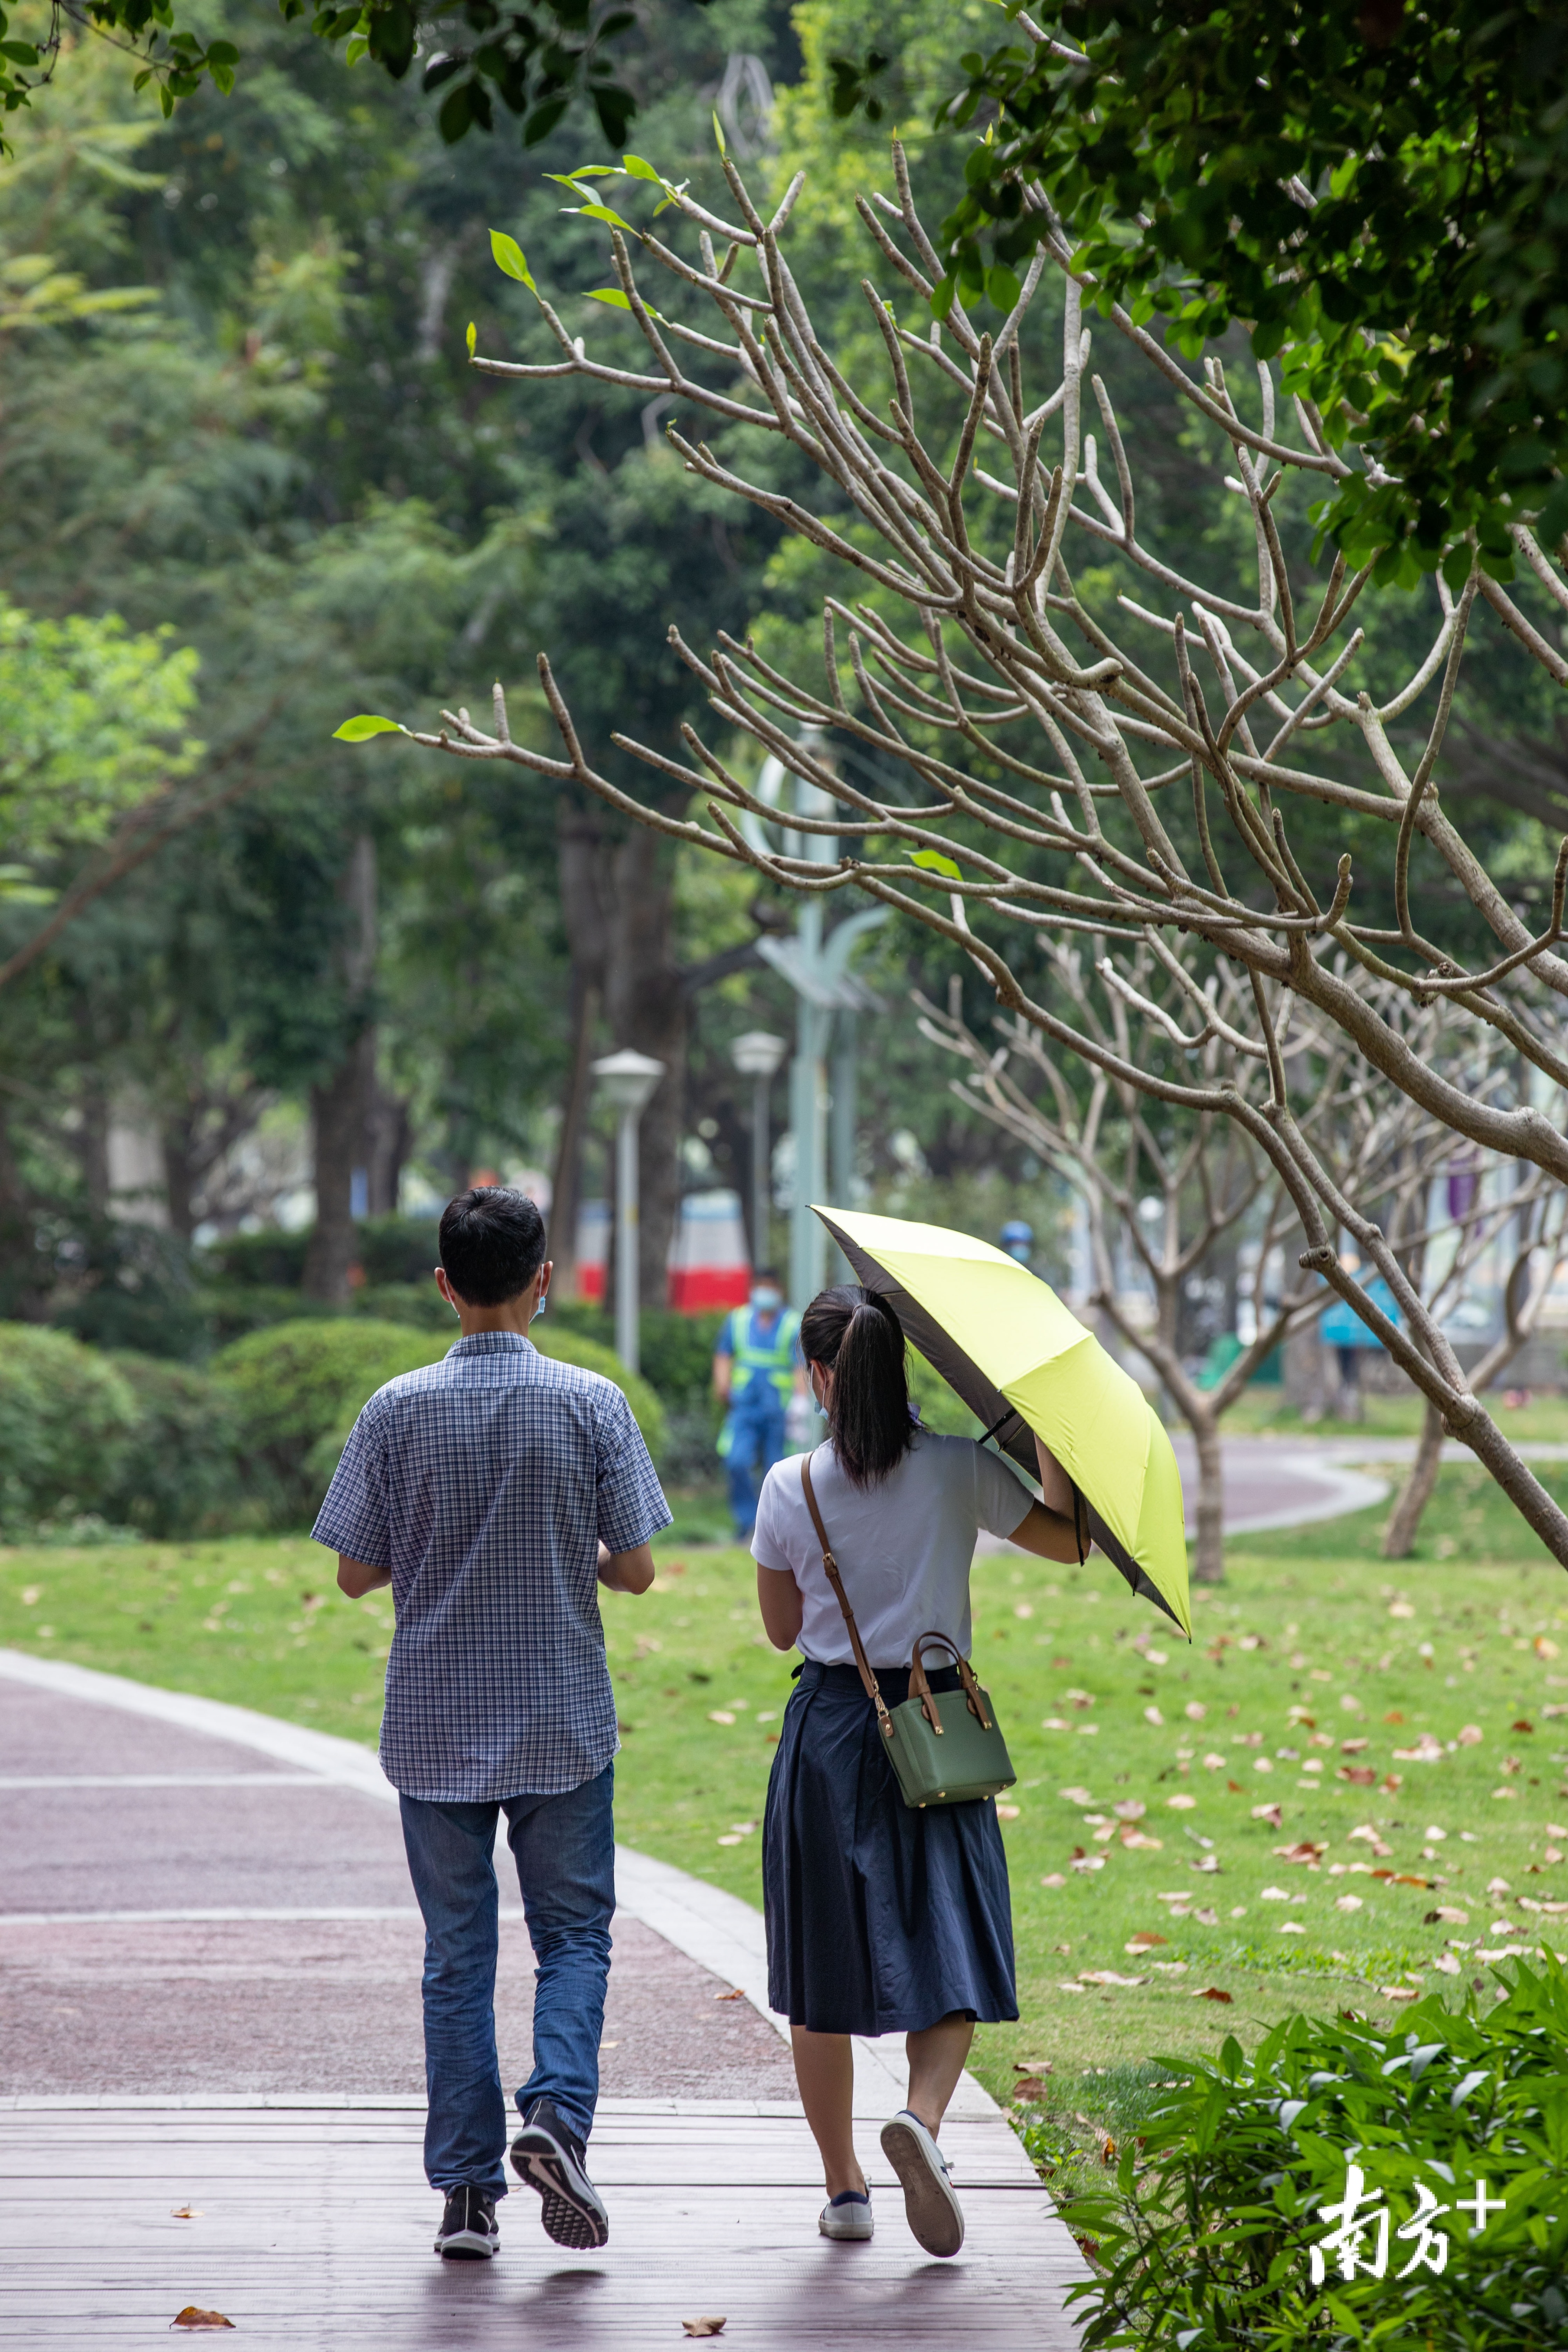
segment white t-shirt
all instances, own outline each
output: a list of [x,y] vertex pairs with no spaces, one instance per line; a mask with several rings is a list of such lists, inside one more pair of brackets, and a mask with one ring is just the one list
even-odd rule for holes
[[[914,1641],[927,1631],[946,1634],[968,1655],[971,1638],[969,1578],[979,1528],[1007,1538],[1022,1524],[1034,1500],[1006,1461],[972,1440],[921,1432],[885,1482],[862,1489],[850,1485],[828,1444],[812,1455],[813,1489],[868,1660],[876,1671],[909,1666]],[[847,1628],[826,1571],[801,1483],[801,1456],[778,1461],[767,1473],[760,1494],[751,1552],[763,1568],[792,1573],[803,1595],[804,1613],[798,1646],[805,1658],[823,1663],[854,1663]],[[931,1653],[927,1665],[937,1668],[942,1654]]]

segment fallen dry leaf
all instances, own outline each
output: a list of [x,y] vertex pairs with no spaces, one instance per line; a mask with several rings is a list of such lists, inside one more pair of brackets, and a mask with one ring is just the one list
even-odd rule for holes
[[742,1989],[737,1988],[729,1991],[714,1996],[715,2000],[721,2001],[727,2001],[742,2000],[746,1997]]
[[180,2207],[171,2209],[172,2218],[187,2219],[202,2218],[202,2209],[197,2209],[188,2203]]
[[1251,1818],[1264,1822],[1269,1826],[1277,1828],[1282,1826],[1282,1810],[1279,1801],[1257,1806],[1251,1808]]
[[1229,2004],[1234,1998],[1228,1991],[1211,1986],[1194,1992],[1190,1997],[1216,2001]]
[[1039,2101],[1045,2096],[1046,2085],[1044,2079],[1037,2074],[1027,2074],[1021,2077],[1014,2086],[1014,2104],[1028,2104]]
[[1136,1954],[1155,1947],[1166,1945],[1167,1939],[1156,1932],[1145,1929],[1136,1932],[1132,1937],[1124,1944],[1124,1950],[1130,1954]]
[[1047,2059],[1037,2059],[1030,2061],[1014,2061],[1014,2072],[1019,2074],[1048,2074],[1053,2071],[1054,2062]]
[[171,2327],[181,2327],[192,2330],[205,2330],[234,2327],[234,2323],[225,2315],[214,2310],[206,2310],[192,2305],[180,2311],[170,2324]]
[[694,2319],[684,2320],[681,2326],[689,2337],[707,2337],[716,2336],[725,2328],[726,2319],[722,2316],[700,2316]]

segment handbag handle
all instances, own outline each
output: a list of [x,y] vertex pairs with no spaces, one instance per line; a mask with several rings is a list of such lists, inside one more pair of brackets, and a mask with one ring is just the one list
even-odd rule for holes
[[992,1728],[981,1691],[970,1664],[952,1638],[934,1631],[922,1633],[914,1643],[910,1673],[910,1694],[919,1696],[923,1715],[939,1736],[943,1730],[926,1675],[921,1653],[927,1643],[939,1643],[950,1650],[965,1693],[969,1709],[984,1731]]
[[856,1620],[846,1595],[837,1565],[832,1551],[815,1494],[810,1471],[811,1455],[802,1457],[803,1491],[821,1549],[825,1573],[837,1598],[847,1627],[855,1660],[867,1692],[876,1709],[879,1727],[885,1738],[892,1739],[895,1728],[865,1652]]

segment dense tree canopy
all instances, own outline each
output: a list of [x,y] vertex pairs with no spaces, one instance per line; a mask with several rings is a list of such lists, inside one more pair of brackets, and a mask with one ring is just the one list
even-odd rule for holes
[[[1510,523],[1535,520],[1549,544],[1568,531],[1568,19],[1554,1],[1339,0],[1329,7],[1243,0],[1074,0],[1028,12],[1015,1],[1005,11],[1030,37],[963,58],[965,86],[943,110],[947,121],[989,129],[966,163],[967,189],[942,230],[950,267],[939,298],[974,299],[994,269],[1004,285],[1036,248],[1053,211],[1075,220],[1079,262],[1102,307],[1123,302],[1136,320],[1163,317],[1175,347],[1193,355],[1234,319],[1246,322],[1257,358],[1283,357],[1282,388],[1310,403],[1331,446],[1359,447],[1365,466],[1324,502],[1321,521],[1352,562],[1387,549],[1385,575],[1413,578],[1445,557],[1462,579],[1472,533],[1501,577],[1510,576]],[[853,105],[867,78],[842,61],[839,101]]]

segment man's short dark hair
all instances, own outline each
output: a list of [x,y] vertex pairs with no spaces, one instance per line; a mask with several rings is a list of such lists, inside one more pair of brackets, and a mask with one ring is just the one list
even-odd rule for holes
[[752,1278],[754,1284],[770,1281],[777,1285],[781,1279],[779,1269],[774,1266],[764,1265],[754,1269]]
[[439,1223],[440,1262],[453,1291],[470,1307],[491,1307],[505,1304],[527,1289],[545,1259],[546,1230],[539,1209],[527,1195],[510,1187],[477,1187],[455,1196],[447,1205]]

